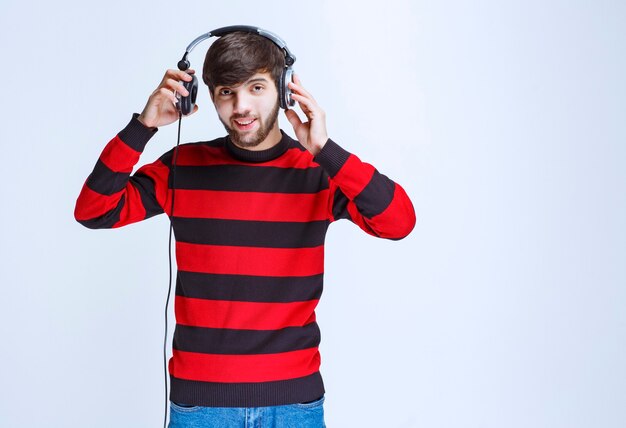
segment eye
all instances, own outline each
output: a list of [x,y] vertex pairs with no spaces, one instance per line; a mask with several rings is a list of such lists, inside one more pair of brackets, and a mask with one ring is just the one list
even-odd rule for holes
[[253,91],[256,92],[260,92],[264,89],[262,85],[256,85],[253,87]]
[[229,89],[225,88],[219,90],[219,95],[226,96],[233,94],[231,93],[233,92]]

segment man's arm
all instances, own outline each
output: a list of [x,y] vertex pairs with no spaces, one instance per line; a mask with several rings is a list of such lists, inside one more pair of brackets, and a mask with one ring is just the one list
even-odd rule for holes
[[[178,119],[179,113],[175,106],[177,100],[175,91],[185,96],[190,94],[178,80],[191,80],[194,70],[190,69],[186,72],[178,70],[167,70],[161,82],[149,98],[141,114],[134,114],[128,125],[109,142],[100,156],[91,174],[87,179],[77,200],[75,210],[75,219],[88,228],[114,228],[142,220],[163,212],[166,208],[169,169],[167,165],[171,159],[171,153],[151,164],[143,166],[132,176],[130,175],[147,143],[157,131],[158,127],[170,124]],[[197,104],[191,114],[199,110]]]
[[135,113],[128,125],[109,142],[101,154],[92,172],[84,184],[76,203],[74,215],[78,222],[89,228],[114,228],[142,220],[163,212],[167,189],[167,178],[170,170],[161,159],[141,168],[132,176],[130,175],[148,141],[157,132],[157,128],[148,128],[137,119],[139,115]]
[[406,237],[414,228],[416,220],[414,208],[404,189],[398,184],[376,170],[371,164],[363,162],[355,155],[346,151],[333,141],[329,139],[314,160],[323,167],[330,177],[329,189],[331,197],[329,205],[329,216],[332,221],[345,218],[353,222],[369,234],[377,237],[397,240]]
[[416,220],[414,208],[407,194],[401,186],[379,172],[371,165],[362,161],[356,156],[346,151],[328,137],[325,122],[325,114],[310,93],[304,89],[298,76],[294,75],[294,82],[289,83],[293,97],[298,103],[309,121],[303,123],[294,110],[287,110],[285,114],[293,127],[299,142],[314,156],[314,160],[324,168],[330,177],[330,186],[331,202],[329,206],[329,215],[332,221],[343,217],[349,219],[371,235],[384,238],[399,239],[406,237],[414,227]]

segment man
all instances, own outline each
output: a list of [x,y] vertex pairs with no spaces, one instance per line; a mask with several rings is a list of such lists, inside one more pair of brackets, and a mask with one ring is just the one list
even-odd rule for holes
[[77,199],[75,218],[89,228],[120,227],[165,212],[170,216],[175,233],[178,271],[175,302],[176,326],[169,368],[171,383],[171,427],[196,426],[241,426],[243,420],[262,418],[265,426],[294,427],[323,427],[324,392],[318,349],[320,334],[314,311],[322,292],[324,238],[329,224],[337,219],[348,219],[373,236],[398,240],[408,235],[415,225],[415,211],[403,188],[328,138],[324,113],[297,76],[288,85],[307,119],[303,122],[294,110],[284,111],[297,137],[297,142],[279,129],[277,118],[279,107],[277,83],[286,61],[279,48],[262,36],[236,31],[217,39],[207,53],[202,76],[227,135],[216,140],[181,145],[129,176],[144,147],[158,128],[177,121],[176,94],[189,95],[180,81],[189,81],[194,71],[168,70],[158,88],[153,92],[141,114],[134,114],[129,124],[108,143]]

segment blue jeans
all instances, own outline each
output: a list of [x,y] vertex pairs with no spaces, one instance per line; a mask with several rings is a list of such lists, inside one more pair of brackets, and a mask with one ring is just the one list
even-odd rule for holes
[[169,428],[186,428],[190,427],[199,428],[311,428],[325,428],[323,405],[325,397],[323,396],[314,402],[262,407],[250,407],[246,408],[189,406],[170,402],[170,421]]

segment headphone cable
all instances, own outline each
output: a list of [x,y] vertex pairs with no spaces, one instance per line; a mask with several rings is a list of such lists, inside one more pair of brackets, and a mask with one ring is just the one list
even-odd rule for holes
[[163,428],[166,428],[168,407],[168,387],[167,364],[167,355],[166,350],[168,331],[168,309],[172,286],[173,273],[172,260],[172,246],[173,224],[175,190],[176,166],[180,141],[180,134],[182,118],[182,112],[179,111],[178,134],[177,144],[174,151],[174,155],[172,165],[172,174],[171,187],[172,191],[170,213],[170,221],[168,247],[169,271],[169,282],[167,298],[165,308],[165,331],[163,351],[165,391],[164,412],[164,423]]

